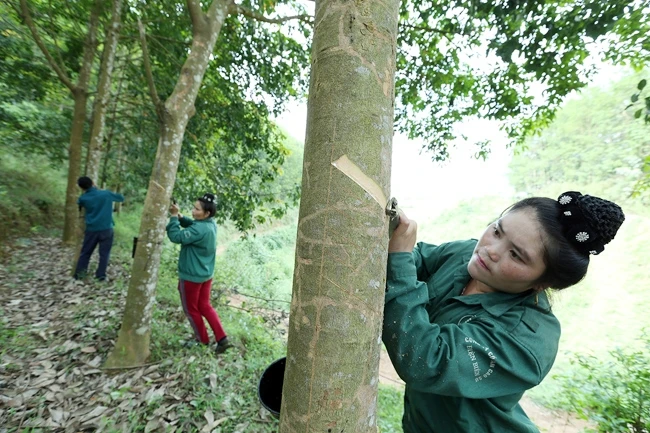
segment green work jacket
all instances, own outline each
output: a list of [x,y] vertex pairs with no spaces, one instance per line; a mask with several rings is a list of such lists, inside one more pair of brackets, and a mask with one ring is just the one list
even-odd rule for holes
[[388,261],[383,340],[394,367],[405,383],[403,427],[405,433],[518,433],[539,432],[518,403],[525,391],[539,384],[551,368],[557,353],[561,327],[544,293],[507,294],[502,292],[461,296],[461,292],[470,279],[467,267],[477,240],[450,242],[439,246],[419,243],[412,253],[389,253]]
[[181,218],[171,217],[166,227],[167,235],[171,242],[181,244],[181,249],[178,263],[179,279],[198,283],[206,281],[213,277],[216,255],[216,244],[217,228],[213,218],[208,218],[204,220],[194,220],[185,217]]

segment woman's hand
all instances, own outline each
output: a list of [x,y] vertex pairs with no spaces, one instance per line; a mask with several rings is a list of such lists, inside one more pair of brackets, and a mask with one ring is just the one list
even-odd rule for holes
[[169,212],[172,217],[178,217],[179,215],[179,208],[177,204],[172,204],[169,209]]
[[408,219],[401,209],[399,212],[400,219],[400,223],[395,229],[390,239],[388,249],[388,253],[401,252],[412,252],[416,243],[417,235],[417,225],[416,221]]

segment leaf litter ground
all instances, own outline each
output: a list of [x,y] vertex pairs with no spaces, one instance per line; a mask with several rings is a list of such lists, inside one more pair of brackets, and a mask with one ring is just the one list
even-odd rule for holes
[[[186,369],[174,367],[171,359],[134,369],[113,371],[102,369],[102,363],[114,345],[124,303],[125,289],[115,286],[119,281],[122,288],[128,280],[128,273],[115,262],[109,268],[109,282],[83,282],[70,279],[71,251],[58,240],[49,238],[22,239],[10,246],[5,245],[0,266],[0,296],[2,316],[0,328],[0,433],[26,429],[73,432],[84,431],[131,431],[134,413],[142,413],[142,431],[186,431],[209,432],[220,431],[219,426],[226,421],[236,421],[234,414],[205,409],[198,421],[187,416],[187,408],[196,405]],[[545,433],[578,433],[587,425],[563,413],[550,410],[524,399],[524,408]],[[245,417],[255,422],[231,422],[233,432],[261,431],[277,424],[263,408]],[[379,375],[383,383],[399,387],[403,385],[383,352]],[[212,372],[205,377],[206,385],[219,393],[218,377]],[[176,309],[165,314],[183,324],[183,314]],[[270,320],[275,326],[286,327],[286,317],[277,317]],[[242,299],[234,295],[231,299],[232,307],[239,308]]]
[[[177,365],[170,359],[133,369],[110,371],[102,368],[103,362],[114,345],[123,310],[128,274],[113,262],[108,271],[109,282],[80,282],[70,278],[71,251],[56,239],[34,238],[21,240],[10,247],[4,245],[3,260],[0,266],[0,392],[0,432],[25,431],[133,431],[133,418],[136,413],[141,421],[140,431],[180,431],[215,432],[222,423],[229,421],[233,432],[264,431],[275,422],[267,411],[257,406],[248,414],[229,409],[228,398],[221,401],[220,410],[201,408],[199,415],[187,416],[197,405],[187,366],[202,356],[212,363],[205,373],[202,385],[222,395],[220,377],[209,371],[218,371],[221,360],[205,349],[195,357],[190,353],[184,358],[185,365]],[[171,309],[165,314],[183,327],[186,323],[181,310]],[[243,355],[236,350],[230,357],[230,362]]]

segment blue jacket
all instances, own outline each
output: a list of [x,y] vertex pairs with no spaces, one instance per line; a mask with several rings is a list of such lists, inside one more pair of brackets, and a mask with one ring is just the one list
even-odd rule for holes
[[113,228],[114,224],[113,219],[113,202],[124,202],[124,196],[120,194],[112,192],[108,190],[101,190],[93,186],[84,192],[79,198],[77,202],[79,206],[85,208],[85,220],[87,232],[94,232],[106,230]]

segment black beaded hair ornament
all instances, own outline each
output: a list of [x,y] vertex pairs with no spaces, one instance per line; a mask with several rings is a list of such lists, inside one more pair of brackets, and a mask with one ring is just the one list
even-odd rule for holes
[[202,196],[203,197],[198,198],[199,201],[206,203],[212,203],[214,204],[216,200],[214,195],[210,193],[207,193]]
[[593,196],[583,195],[579,192],[569,191],[560,195],[558,199],[561,209],[560,220],[564,228],[564,235],[577,249],[585,254],[598,255],[604,250],[604,246],[614,238],[619,228],[625,219],[622,209],[615,203]]

